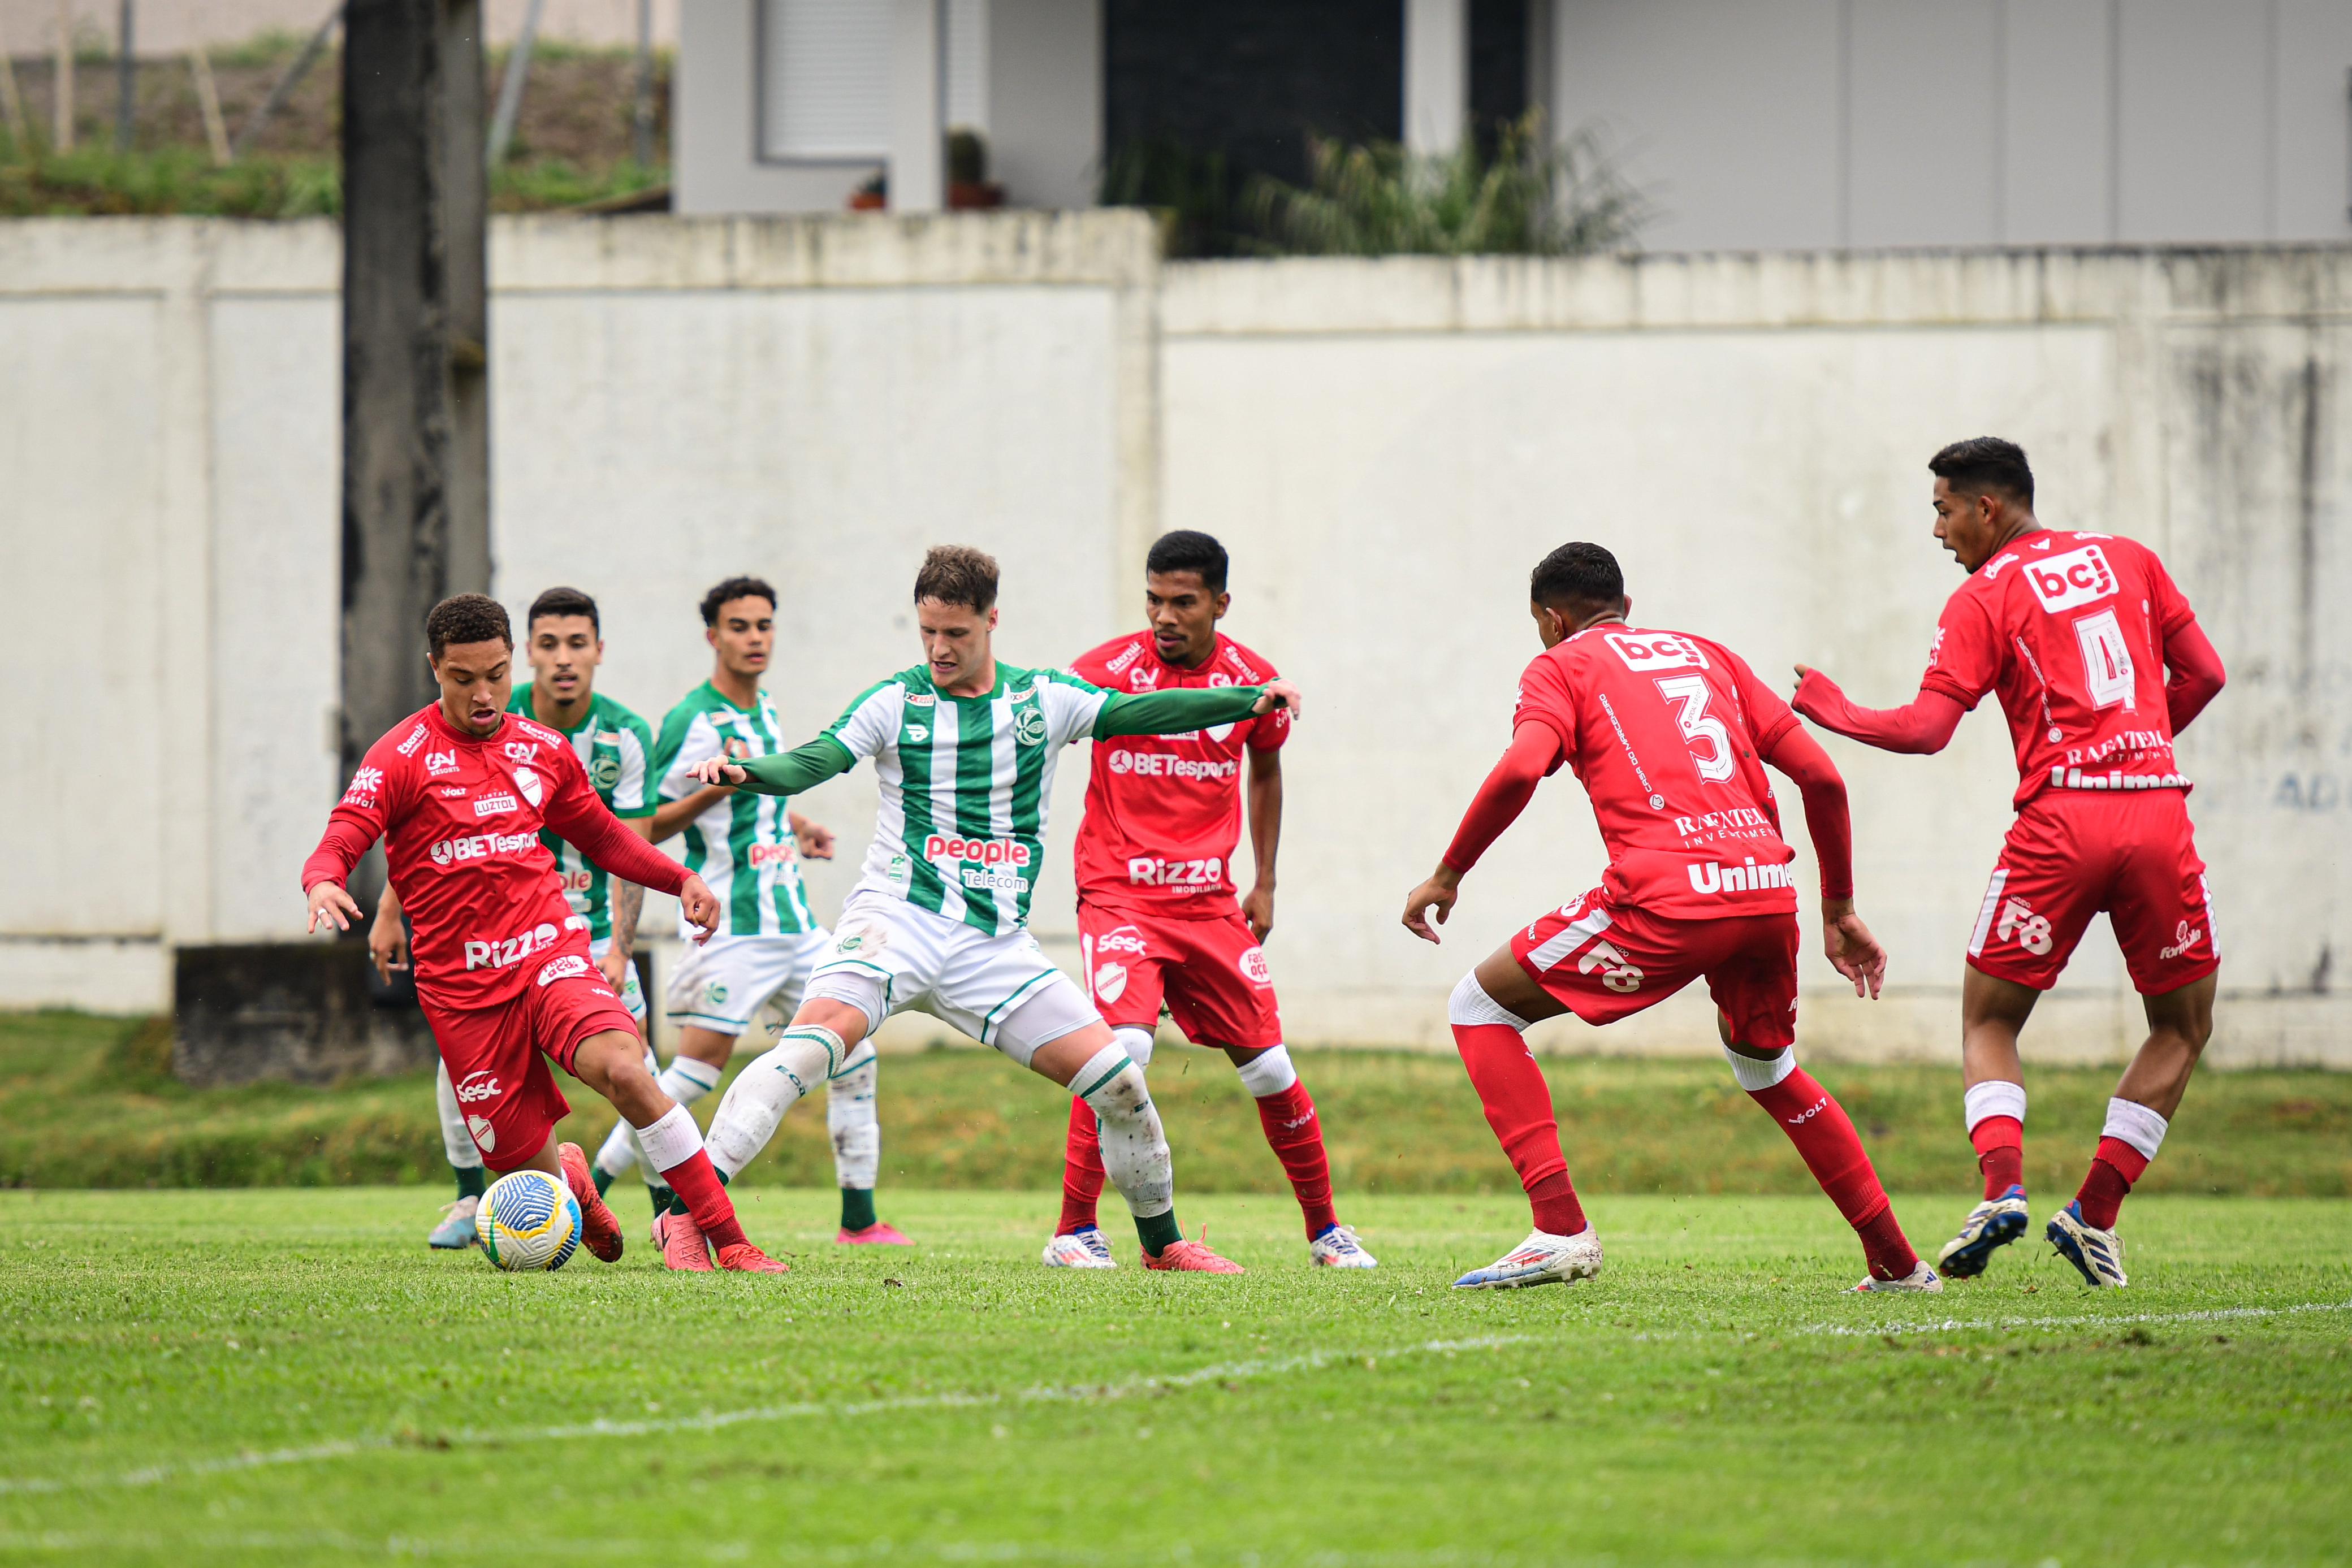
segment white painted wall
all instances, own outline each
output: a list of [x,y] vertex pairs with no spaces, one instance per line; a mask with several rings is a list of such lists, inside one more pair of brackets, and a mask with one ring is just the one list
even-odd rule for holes
[[[1292,750],[1276,965],[1293,1039],[1438,1043],[1451,982],[1514,925],[1596,880],[1599,849],[1573,784],[1556,780],[1476,876],[1442,950],[1413,944],[1394,919],[1504,739],[1513,679],[1534,649],[1519,586],[1532,559],[1567,537],[1597,538],[1620,551],[1644,616],[1723,636],[1769,674],[1805,657],[1878,704],[1908,697],[1953,570],[1927,535],[1926,455],[1958,434],[2009,433],[2034,455],[2046,519],[2137,535],[2165,551],[2232,669],[2231,689],[2184,743],[2230,961],[2217,1061],[2352,1060],[2334,952],[2352,936],[2352,632],[2328,612],[2352,585],[2338,536],[2352,482],[2339,392],[2352,365],[2352,251],[1157,265],[1147,219],[1099,214],[893,221],[499,220],[492,239],[496,591],[516,610],[558,580],[595,592],[607,613],[606,689],[654,719],[708,671],[695,601],[719,576],[754,570],[784,592],[777,689],[789,728],[813,733],[864,683],[916,658],[905,591],[923,544],[971,541],[1005,561],[1007,657],[1055,663],[1135,620],[1141,548],[1161,526],[1211,528],[1235,554],[1234,632],[1305,682],[1316,706]],[[149,1008],[163,999],[165,942],[296,936],[296,870],[335,794],[336,235],[325,225],[31,222],[0,225],[0,555],[11,564],[0,653],[26,740],[0,763],[0,1002]],[[1896,993],[1874,1008],[1837,1000],[1826,965],[1807,958],[1806,1035],[1815,1050],[1945,1057],[1966,927],[2009,813],[2006,735],[1988,711],[1939,758],[1896,758],[1832,742],[1854,787],[1863,908],[1895,950]],[[2110,939],[2095,931],[2035,1036],[2041,1055],[2116,1055],[2137,1014]],[[1553,1024],[1540,1039],[1581,1049],[1705,1049],[1706,1007],[1689,997],[1604,1035]],[[812,877],[821,911],[836,910],[871,818],[864,776],[829,783],[803,806],[844,831],[845,860]],[[1052,946],[1071,944],[1068,857],[1086,758],[1066,762],[1038,925]],[[68,780],[63,763],[98,756],[114,771],[103,790]]]

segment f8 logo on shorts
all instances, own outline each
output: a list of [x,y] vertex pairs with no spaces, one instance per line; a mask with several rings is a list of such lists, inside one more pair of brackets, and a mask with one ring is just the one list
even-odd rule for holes
[[1646,674],[1675,669],[1708,669],[1707,657],[1694,641],[1678,633],[1626,633],[1612,632],[1604,634],[1604,642],[1632,671]]
[[2047,955],[2054,946],[2053,929],[2048,917],[2036,915],[2021,900],[2010,897],[2004,903],[1995,936],[2001,940],[2015,940],[2023,950],[2038,956]]
[[2113,595],[2118,581],[2099,545],[2093,544],[2039,561],[2024,564],[2024,577],[2045,612],[2056,613]]
[[1599,969],[1602,985],[1613,992],[1630,994],[1639,990],[1644,977],[1642,970],[1629,962],[1623,953],[1606,940],[1593,942],[1578,959],[1579,972],[1590,976]]

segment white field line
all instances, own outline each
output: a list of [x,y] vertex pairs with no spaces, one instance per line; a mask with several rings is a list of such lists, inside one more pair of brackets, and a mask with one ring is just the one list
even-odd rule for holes
[[1454,1340],[1433,1340],[1372,1350],[1324,1351],[1217,1364],[1181,1373],[1136,1376],[1104,1385],[1035,1386],[1008,1395],[961,1392],[840,1403],[802,1402],[676,1417],[611,1419],[488,1431],[467,1429],[424,1437],[373,1436],[158,1465],[120,1473],[72,1478],[0,1478],[0,1496],[154,1486],[173,1479],[322,1462],[401,1448],[486,1448],[584,1438],[715,1431],[746,1424],[818,1418],[850,1419],[912,1411],[1031,1404],[1105,1402],[1223,1382],[1313,1372],[1336,1364],[1375,1364],[1383,1358],[1496,1349],[1534,1341],[1534,1334],[1503,1334]]
[[1949,1319],[1917,1323],[1813,1323],[1791,1331],[1799,1333],[1866,1337],[1883,1335],[1928,1333],[1978,1330],[2053,1330],[2114,1325],[2204,1322],[2267,1318],[2299,1313],[2352,1312],[2352,1301],[2296,1303],[2282,1307],[2252,1307],[2158,1313],[2091,1314],[2018,1318]]

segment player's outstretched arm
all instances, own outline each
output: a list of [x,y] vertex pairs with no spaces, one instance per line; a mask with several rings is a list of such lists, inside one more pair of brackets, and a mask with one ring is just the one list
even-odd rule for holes
[[698,762],[688,771],[700,784],[734,786],[755,793],[783,796],[796,795],[856,766],[856,755],[831,735],[823,735],[788,752],[740,763],[715,757]]
[[2163,657],[2168,672],[2167,704],[2171,731],[2177,737],[2222,688],[2227,677],[2219,653],[2194,620],[2164,636]]
[[1822,876],[1825,953],[1832,967],[1854,986],[1857,995],[1875,999],[1883,985],[1888,956],[1853,910],[1850,804],[1843,780],[1823,747],[1801,728],[1790,725],[1775,742],[1763,759],[1797,784]]
[[1296,719],[1302,710],[1299,692],[1286,681],[1276,680],[1261,686],[1181,688],[1150,694],[1109,694],[1097,712],[1090,734],[1098,741],[1124,736],[1177,734],[1219,724],[1231,723],[1287,706]]
[[1429,921],[1433,911],[1437,924],[1444,924],[1457,897],[1460,880],[1526,807],[1538,784],[1562,759],[1561,737],[1547,723],[1528,721],[1516,727],[1512,743],[1480,788],[1435,872],[1409,894],[1402,923],[1412,934],[1433,944],[1441,940]]
[[1924,688],[1912,703],[1899,709],[1872,710],[1853,705],[1832,680],[1820,670],[1798,664],[1799,683],[1790,704],[1796,711],[1827,729],[1885,750],[1906,754],[1934,754],[1948,745],[1967,708],[1945,693]]

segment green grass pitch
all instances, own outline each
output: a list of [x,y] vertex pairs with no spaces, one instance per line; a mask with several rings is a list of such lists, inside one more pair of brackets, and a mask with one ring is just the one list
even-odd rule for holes
[[[1821,1197],[1596,1197],[1590,1205],[1610,1253],[1600,1281],[1510,1294],[1453,1294],[1445,1285],[1524,1233],[1517,1200],[1479,1195],[1355,1197],[1344,1206],[1384,1265],[1367,1275],[1310,1273],[1289,1202],[1245,1194],[1190,1197],[1181,1212],[1252,1270],[1239,1279],[1047,1272],[1035,1260],[1053,1203],[1045,1194],[887,1192],[885,1212],[923,1243],[910,1252],[834,1249],[830,1192],[771,1186],[742,1192],[752,1235],[793,1255],[788,1279],[668,1278],[641,1239],[615,1269],[582,1257],[555,1276],[502,1277],[476,1254],[428,1255],[420,1239],[438,1197],[415,1189],[0,1193],[0,1561],[195,1564],[431,1558],[457,1562],[987,1562],[1388,1564],[1737,1562],[2168,1563],[2343,1561],[2352,1554],[2352,1201],[2141,1197],[2125,1211],[2134,1289],[2095,1296],[2037,1242],[2011,1248],[1986,1279],[1935,1298],[1853,1298],[1859,1250]],[[1916,1239],[1938,1239],[1959,1212],[1950,1197],[1900,1201]],[[641,1237],[643,1200],[623,1193],[622,1216]]]

